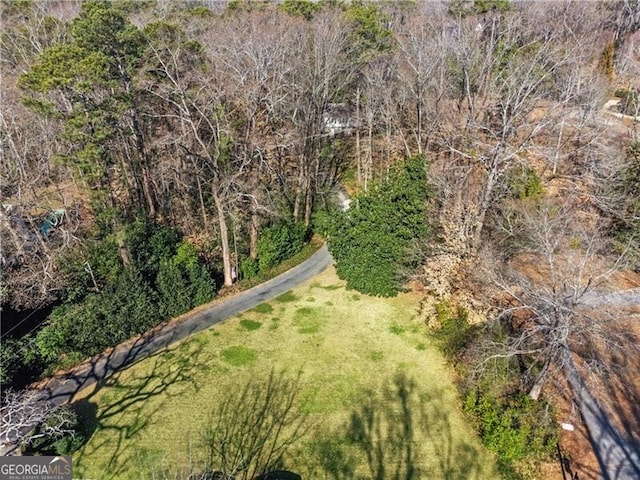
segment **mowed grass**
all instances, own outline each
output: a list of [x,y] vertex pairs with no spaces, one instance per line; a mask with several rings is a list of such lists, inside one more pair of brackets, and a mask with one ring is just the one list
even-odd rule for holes
[[107,379],[102,386],[81,393],[76,403],[92,436],[74,456],[74,478],[126,479],[177,478],[176,472],[202,460],[201,433],[214,406],[230,392],[236,392],[249,382],[266,379],[272,370],[296,376],[300,373],[299,407],[308,414],[309,433],[294,445],[284,466],[308,479],[339,478],[375,478],[383,467],[386,473],[379,478],[392,478],[397,467],[403,472],[402,478],[449,479],[498,479],[492,457],[482,446],[461,412],[450,369],[415,316],[420,298],[410,292],[391,299],[373,298],[346,290],[331,268],[316,278],[269,303],[269,307],[259,307],[194,336]]

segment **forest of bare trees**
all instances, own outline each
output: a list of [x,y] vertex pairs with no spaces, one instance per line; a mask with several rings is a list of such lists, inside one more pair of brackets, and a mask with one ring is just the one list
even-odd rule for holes
[[[502,9],[501,2],[469,10],[450,2],[375,6],[357,3],[339,8],[314,6],[306,18],[297,2],[284,2],[283,7],[239,2],[232,11],[160,3],[155,10],[133,2],[116,3],[110,18],[87,17],[67,25],[80,9],[80,2],[9,3],[4,7],[3,62],[3,221],[8,223],[3,260],[10,268],[4,301],[19,308],[39,306],[55,298],[64,286],[53,270],[62,250],[79,246],[99,219],[112,232],[136,210],[175,226],[187,236],[199,234],[215,242],[225,285],[231,284],[232,256],[247,254],[254,258],[260,228],[278,218],[311,223],[312,213],[337,180],[352,171],[357,188],[365,188],[370,178],[379,178],[396,158],[428,151],[444,212],[458,231],[460,253],[479,249],[488,215],[504,192],[505,177],[518,168],[550,169],[555,176],[570,148],[593,156],[589,149],[597,134],[588,122],[604,101],[610,81],[602,66],[603,52],[614,34],[617,10],[611,6],[527,2]],[[19,218],[32,222],[57,206],[69,211],[62,242],[38,242]],[[325,127],[325,113],[336,104],[344,106],[357,128],[348,134],[329,135]],[[20,288],[40,277],[39,288],[24,296]],[[632,75],[632,53],[620,59],[622,69]],[[240,242],[242,252],[232,252],[232,242]]]

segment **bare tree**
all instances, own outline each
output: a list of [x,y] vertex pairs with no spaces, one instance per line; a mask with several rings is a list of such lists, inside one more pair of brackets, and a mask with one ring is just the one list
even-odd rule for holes
[[57,406],[48,400],[46,393],[38,390],[30,390],[16,391],[8,390],[3,393],[0,426],[0,454],[5,455],[14,453],[23,445],[28,445],[39,439],[45,438],[54,439],[69,434],[73,434],[73,430],[69,428],[72,422],[72,413],[67,406]]
[[[0,260],[3,271],[2,287],[0,291],[0,301],[4,304],[11,304],[15,309],[32,308],[39,308],[58,298],[65,287],[66,280],[60,271],[59,261],[62,256],[78,246],[81,234],[80,219],[80,208],[78,204],[73,204],[64,209],[58,209],[57,213],[49,211],[41,218],[28,214],[18,205],[3,205],[0,209]],[[44,222],[49,222],[52,228],[43,234]]]
[[[495,344],[491,346],[501,352],[489,357],[519,357],[526,360],[527,369],[524,373],[532,397],[537,398],[544,382],[552,372],[562,372],[569,358],[577,354],[597,372],[616,367],[603,364],[599,359],[596,352],[584,347],[602,342],[612,349],[638,348],[628,344],[628,338],[619,329],[621,319],[588,308],[592,292],[605,287],[608,279],[623,267],[623,257],[609,259],[604,255],[611,242],[592,224],[577,224],[575,217],[581,215],[569,201],[559,205],[550,200],[539,204],[521,208],[516,219],[512,218],[509,223],[512,237],[521,239],[520,253],[515,255],[505,273],[495,278],[495,282],[507,296],[506,302],[513,304],[494,319],[499,322],[510,322],[514,327],[514,333],[502,346]],[[583,223],[596,221],[582,218]]]
[[[566,378],[570,392],[584,419],[591,436],[591,441],[605,478],[635,478],[630,472],[640,472],[632,440],[624,437],[618,430],[625,420],[613,415],[611,410],[597,404],[597,384],[604,377],[610,384],[616,378],[625,378],[626,365],[623,359],[627,356],[636,357],[640,351],[626,307],[629,299],[625,296],[612,295],[610,280],[615,273],[624,268],[625,255],[611,255],[613,243],[597,225],[601,220],[596,216],[576,208],[576,198],[570,198],[562,203],[548,201],[520,211],[519,218],[511,223],[513,235],[522,237],[524,243],[520,253],[511,260],[509,268],[494,280],[502,291],[506,306],[488,325],[502,324],[504,337],[497,341],[489,339],[484,344],[483,361],[478,368],[484,368],[495,359],[512,359],[519,366],[523,384],[533,399],[537,400],[545,383],[550,379]],[[636,398],[638,394],[635,386],[619,382],[625,397]],[[601,460],[609,455],[614,464]],[[627,476],[613,471],[626,472]]]
[[[222,24],[216,33],[217,43],[209,48],[224,74],[220,77],[225,80],[224,90],[229,99],[232,115],[237,118],[235,132],[235,154],[246,163],[245,173],[241,180],[242,186],[236,214],[240,217],[240,223],[246,223],[249,237],[249,256],[256,258],[259,232],[264,217],[281,215],[271,197],[274,185],[287,185],[285,169],[281,168],[277,158],[279,139],[284,137],[279,127],[286,115],[287,98],[292,90],[292,72],[294,63],[290,57],[297,42],[298,22],[274,9],[264,12],[252,12],[246,15],[240,15]],[[237,31],[245,32],[242,37],[235,35]]]
[[322,149],[326,145],[328,137],[323,120],[323,115],[331,103],[339,102],[348,98],[349,88],[353,79],[353,64],[349,62],[348,54],[349,42],[349,28],[339,11],[332,9],[324,10],[314,17],[314,22],[301,29],[300,38],[297,47],[291,54],[291,60],[294,64],[294,75],[296,80],[292,94],[288,99],[288,114],[287,123],[293,127],[294,136],[289,155],[297,161],[295,195],[293,203],[293,216],[296,221],[303,220],[306,226],[310,225],[312,209],[317,188],[323,177],[329,177],[327,170],[322,157]]
[[[228,286],[233,284],[230,235],[227,220],[229,201],[246,166],[248,159],[235,156],[232,147],[235,139],[231,135],[229,112],[224,99],[225,93],[222,88],[224,84],[222,72],[215,68],[218,59],[208,59],[201,54],[199,47],[180,38],[151,46],[154,81],[148,83],[147,91],[158,99],[163,112],[160,116],[170,123],[173,134],[170,140],[175,149],[196,171],[201,209],[205,229],[208,228],[207,216],[204,199],[206,183],[210,189],[206,194],[212,201],[217,219],[223,263],[224,285]],[[199,68],[205,61],[212,67],[209,71]]]
[[441,121],[451,119],[451,113],[443,111],[446,107],[445,96],[448,92],[448,85],[451,79],[448,75],[446,57],[447,52],[446,41],[447,18],[445,14],[445,4],[430,2],[422,4],[421,10],[412,15],[398,27],[397,73],[401,86],[397,101],[404,107],[405,127],[413,139],[406,139],[406,148],[410,154],[409,144],[420,153],[432,150],[432,141],[436,139],[434,134],[439,132]]
[[[440,188],[444,217],[442,223],[455,224],[460,232],[456,236],[466,239],[463,254],[473,253],[480,247],[486,227],[487,216],[500,197],[505,179],[514,168],[531,166],[529,152],[540,142],[549,142],[548,133],[552,126],[560,124],[571,115],[581,117],[587,91],[592,91],[591,82],[584,82],[585,74],[575,77],[576,67],[589,58],[584,53],[593,35],[560,24],[547,4],[522,3],[512,12],[465,17],[445,22],[438,33],[429,40],[432,61],[426,64],[442,64],[441,74],[437,68],[434,73],[444,79],[432,88],[430,103],[435,104],[439,113],[436,143],[440,155],[433,163],[433,173]],[[578,128],[567,128],[558,135],[562,143],[570,133],[573,139]],[[540,32],[540,25],[550,22],[555,26]],[[409,45],[429,36],[415,36],[416,40],[408,41]]]

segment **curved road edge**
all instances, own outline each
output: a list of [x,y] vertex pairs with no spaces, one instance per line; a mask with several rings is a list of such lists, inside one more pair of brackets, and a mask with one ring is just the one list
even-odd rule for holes
[[273,279],[227,299],[204,310],[188,315],[185,319],[158,327],[132,340],[127,341],[106,352],[94,357],[80,366],[67,373],[52,377],[39,387],[54,405],[60,405],[71,401],[78,392],[96,383],[104,380],[112,374],[180,341],[236,315],[278,296],[312,278],[327,268],[333,261],[325,243],[320,249],[304,262]]

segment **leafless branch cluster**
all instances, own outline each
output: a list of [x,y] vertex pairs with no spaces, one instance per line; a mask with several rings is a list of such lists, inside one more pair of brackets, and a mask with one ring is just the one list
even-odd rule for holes
[[72,419],[72,414],[67,406],[56,406],[48,400],[44,392],[36,390],[15,391],[9,390],[3,393],[0,419],[0,443],[4,454],[11,453],[23,445],[31,443],[42,438],[54,439],[69,434],[73,434],[73,430],[69,429]]

